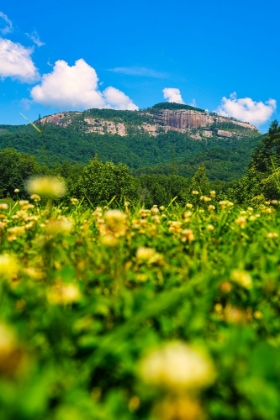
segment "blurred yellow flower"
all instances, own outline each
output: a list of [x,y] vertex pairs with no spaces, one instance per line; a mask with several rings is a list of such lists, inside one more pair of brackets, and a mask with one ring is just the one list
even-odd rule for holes
[[114,235],[110,234],[103,234],[100,239],[101,243],[107,246],[112,247],[116,246],[118,244],[118,240]]
[[224,310],[224,319],[228,322],[234,324],[244,324],[247,320],[247,315],[245,311],[238,307],[230,305],[227,305]]
[[105,212],[104,217],[105,223],[104,228],[105,228],[103,233],[111,233],[118,236],[122,235],[126,232],[127,224],[126,226],[127,215],[121,211],[119,210],[109,210]]
[[216,196],[216,192],[217,191],[214,190],[210,191],[210,196],[213,198],[217,197]]
[[251,276],[247,271],[243,270],[236,269],[231,272],[231,277],[230,275],[231,280],[243,287],[247,289],[250,289],[252,286],[253,285]]
[[14,378],[20,375],[22,376],[28,372],[29,363],[30,361],[26,353],[23,348],[21,348],[18,342],[12,329],[7,325],[0,321],[0,377],[4,376],[15,379]]
[[195,240],[195,237],[192,229],[185,229],[183,230],[182,231],[182,239],[181,237],[182,242],[191,242]]
[[241,227],[243,229],[245,228],[247,220],[246,217],[242,216],[238,218],[235,221],[235,223]]
[[274,239],[279,237],[279,236],[277,232],[269,232],[268,234],[267,232],[267,237],[271,239]]
[[188,390],[192,389],[197,390],[208,386],[213,383],[215,377],[215,373],[213,365],[211,361],[207,355],[181,342],[177,341],[164,344],[163,346],[153,350],[145,357],[140,361],[139,370],[140,376],[144,382],[149,385],[161,388],[161,387],[175,391]]
[[51,176],[45,176],[43,177],[37,177],[29,179],[26,186],[27,190],[30,195],[35,194],[39,195],[40,197],[49,198],[58,198],[64,196],[66,192],[66,186],[64,181],[55,177]]
[[9,254],[1,254],[0,257],[0,277],[2,277],[6,279],[12,279],[13,276],[17,274],[19,269],[19,265],[17,259],[13,256]]
[[201,405],[197,399],[188,397],[187,395],[171,395],[156,403],[154,406],[152,411],[153,415],[153,419],[155,418],[159,420],[205,420],[205,416]]
[[73,221],[68,218],[59,216],[61,217],[58,219],[50,219],[46,226],[46,232],[51,235],[64,234],[70,233],[71,230],[73,226]]
[[69,304],[74,303],[80,300],[81,296],[81,294],[79,288],[74,284],[69,283],[69,284],[60,285],[56,285],[47,290],[47,295],[48,299],[51,304]]
[[152,248],[142,246],[140,247],[139,247],[136,253],[136,258],[138,262],[146,262],[149,264],[158,263],[162,262],[162,255],[158,253]]
[[70,200],[72,205],[77,205],[79,201],[78,200],[77,198],[71,198]]
[[29,197],[36,202],[40,201],[41,199],[41,197],[37,194],[33,194]]

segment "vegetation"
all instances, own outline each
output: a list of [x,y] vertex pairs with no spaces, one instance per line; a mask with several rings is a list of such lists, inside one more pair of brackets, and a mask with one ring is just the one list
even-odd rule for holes
[[124,137],[117,135],[104,134],[104,135],[92,133],[88,134],[78,130],[79,120],[73,126],[65,128],[49,124],[44,127],[44,139],[46,150],[42,147],[42,140],[37,131],[30,126],[18,126],[14,127],[4,126],[6,131],[0,134],[0,149],[11,148],[23,153],[32,154],[41,164],[53,166],[57,163],[87,164],[97,153],[102,162],[111,161],[116,164],[120,162],[127,165],[134,171],[135,175],[146,173],[174,174],[186,177],[193,176],[200,164],[205,163],[209,178],[228,181],[239,178],[244,175],[249,164],[251,155],[260,141],[260,137],[246,137],[241,140],[233,139],[222,140],[218,138],[196,141],[189,137],[189,135],[170,131],[165,134],[160,134],[156,137],[152,137],[145,133],[137,132]]
[[[277,202],[241,208],[228,200],[219,200],[215,191],[203,190],[209,186],[203,166],[192,181],[191,199],[181,207],[174,201],[166,208],[153,205],[150,209],[120,201],[119,209],[111,209],[106,206],[87,210],[79,200],[72,198],[70,207],[43,201],[43,197],[59,197],[66,187],[48,178],[27,184],[31,195],[30,201],[1,202],[0,298],[1,302],[0,331],[0,395],[1,415],[6,420],[23,419],[66,420],[70,419],[97,420],[198,420],[206,417],[210,419],[269,420],[280,417],[279,388],[279,300],[278,296],[280,219]],[[91,166],[99,168],[101,164],[96,158]]]
[[152,123],[153,119],[147,115],[143,115],[137,111],[118,110],[108,109],[102,109],[94,108],[83,112],[81,115],[83,117],[90,117],[99,118],[116,122],[122,122],[126,124],[133,125],[139,125],[145,123],[143,122],[148,122]]
[[154,113],[158,112],[158,110],[163,109],[176,110],[180,109],[191,110],[202,112],[203,112],[204,114],[205,110],[199,108],[193,107],[189,105],[181,104],[173,102],[162,102],[155,105],[148,109],[149,112]]
[[222,420],[269,420],[280,418],[279,388],[280,374],[279,357],[280,335],[278,279],[280,262],[278,249],[280,236],[279,184],[280,130],[275,121],[253,155],[250,166],[242,178],[229,183],[207,179],[207,165],[200,165],[192,177],[187,178],[176,174],[176,155],[173,159],[173,175],[144,174],[135,178],[124,163],[102,162],[97,155],[86,165],[65,162],[48,167],[38,163],[34,157],[11,149],[4,149],[0,154],[0,391],[1,419],[46,420]]
[[[238,124],[234,123],[234,121],[230,121],[228,122],[217,122],[210,126],[211,130],[213,130],[216,132],[219,130],[224,130],[232,132],[237,131],[244,134],[245,133],[249,133],[247,134],[252,135],[252,131],[250,128],[244,127]],[[257,130],[256,133],[257,135]]]

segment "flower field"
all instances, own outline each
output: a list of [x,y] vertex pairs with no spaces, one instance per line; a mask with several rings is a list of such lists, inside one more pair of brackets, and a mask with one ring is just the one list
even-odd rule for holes
[[148,210],[125,202],[119,209],[109,207],[86,209],[74,198],[68,206],[50,201],[53,191],[44,199],[31,189],[29,201],[0,202],[0,420],[198,420],[209,419],[268,420],[280,418],[279,384],[280,380],[280,292],[279,288],[280,268],[280,215],[277,201],[267,202],[256,207],[241,208],[228,201],[217,201],[214,191],[191,202],[182,207],[177,206],[175,201],[165,208],[154,206]]

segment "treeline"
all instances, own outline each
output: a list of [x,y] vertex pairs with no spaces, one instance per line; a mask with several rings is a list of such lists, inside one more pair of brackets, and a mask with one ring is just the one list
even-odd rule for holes
[[[42,175],[54,175],[65,179],[68,191],[65,201],[74,197],[83,200],[85,204],[93,206],[104,205],[113,200],[117,205],[126,200],[136,203],[140,202],[148,207],[154,204],[166,205],[176,196],[179,203],[183,204],[192,193],[193,188],[197,188],[200,194],[206,194],[209,187],[205,166],[201,166],[194,177],[190,179],[176,175],[142,175],[138,177],[133,176],[128,166],[121,163],[116,165],[112,162],[102,163],[96,155],[87,165],[73,164],[66,162],[62,164],[57,164],[50,168],[44,165],[40,165],[33,156],[8,148],[0,152],[0,198],[28,198],[25,189],[25,183],[30,177]],[[198,182],[193,181],[198,178]]]
[[133,202],[140,202],[148,207],[154,204],[166,205],[176,197],[176,202],[183,205],[190,201],[199,200],[201,196],[207,195],[212,189],[218,192],[217,200],[229,199],[241,203],[251,203],[280,198],[280,128],[276,120],[271,125],[268,133],[263,139],[253,154],[250,164],[245,175],[238,180],[229,182],[218,180],[210,180],[207,175],[207,169],[204,164],[200,165],[193,176],[186,177],[173,173],[168,175],[164,174],[142,173],[135,177],[129,167],[122,163],[107,162],[103,163],[96,155],[87,165],[73,164],[69,162],[57,163],[51,167],[38,163],[34,156],[22,153],[10,148],[0,151],[0,198],[10,197],[17,199],[18,195],[13,190],[20,189],[19,197],[26,198],[25,187],[26,180],[32,176],[50,174],[65,178],[68,188],[68,194],[66,201],[73,197],[77,198],[92,206],[103,205],[113,200],[118,204],[125,200]]

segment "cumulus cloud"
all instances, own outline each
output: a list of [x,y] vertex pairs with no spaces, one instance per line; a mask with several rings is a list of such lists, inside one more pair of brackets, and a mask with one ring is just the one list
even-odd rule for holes
[[109,70],[116,73],[127,74],[125,75],[139,76],[155,78],[167,78],[167,74],[165,73],[159,72],[155,70],[149,68],[141,67],[135,67],[131,66],[133,67],[117,67]]
[[4,14],[4,13],[0,11],[0,32],[4,35],[13,31],[13,26],[12,22],[8,19],[8,16]]
[[39,47],[43,46],[44,45],[46,44],[41,41],[39,36],[37,32],[35,30],[31,33],[26,33],[26,37],[27,36]]
[[276,100],[270,99],[265,102],[257,102],[248,97],[244,98],[237,99],[237,95],[234,91],[229,98],[223,97],[220,105],[215,111],[220,115],[228,117],[232,117],[245,122],[249,122],[254,125],[258,126],[263,124],[267,122],[275,111],[276,109]]
[[138,109],[138,107],[122,92],[112,87],[107,88],[104,92],[98,91],[98,77],[95,69],[90,66],[82,59],[75,61],[75,65],[71,66],[63,60],[58,60],[55,64],[52,72],[47,74],[43,75],[41,84],[34,87],[31,91],[31,96],[33,101],[44,105],[48,105],[60,108],[73,109],[102,108],[127,109]]
[[18,43],[14,43],[7,39],[0,38],[0,78],[4,79],[5,78],[10,77],[19,80],[23,82],[29,82],[31,83],[39,79],[39,75],[37,70],[31,58],[33,50],[32,48],[26,48]]
[[121,110],[125,109],[128,110],[137,110],[138,108],[131,100],[129,97],[119,90],[113,87],[108,87],[108,88],[104,90],[103,95],[106,101],[110,108]]
[[184,104],[180,91],[178,88],[164,88],[163,91],[164,98],[167,99],[168,102],[173,102],[181,104]]

